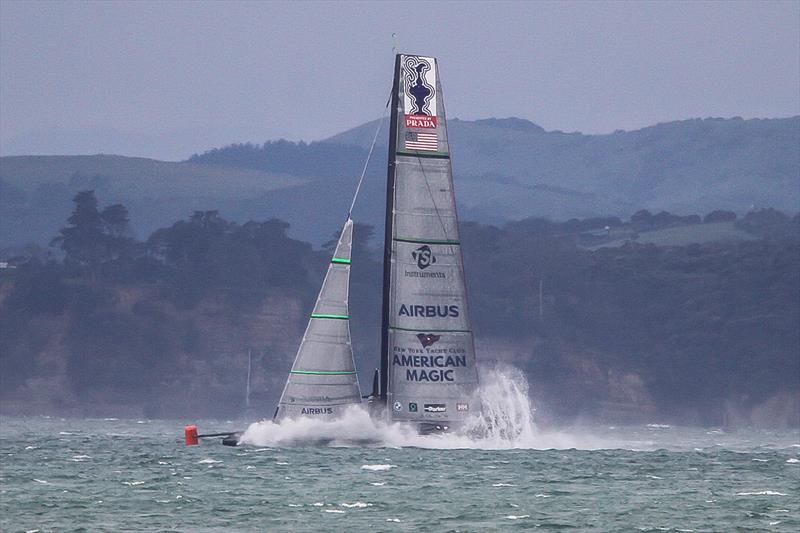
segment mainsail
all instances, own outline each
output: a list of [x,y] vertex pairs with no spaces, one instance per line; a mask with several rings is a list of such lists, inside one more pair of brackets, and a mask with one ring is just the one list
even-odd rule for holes
[[468,311],[443,99],[436,58],[399,54],[396,58],[391,114],[384,265],[384,289],[381,376],[381,395],[391,420],[425,423],[458,423],[480,408],[476,400],[477,378],[474,343]]
[[361,403],[361,395],[354,363],[349,326],[348,300],[353,222],[349,217],[344,226],[313,311],[302,340],[275,414],[275,420],[305,416],[326,419],[338,417],[347,405]]

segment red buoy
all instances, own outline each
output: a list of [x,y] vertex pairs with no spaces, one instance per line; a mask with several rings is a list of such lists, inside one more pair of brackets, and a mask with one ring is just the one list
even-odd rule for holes
[[199,445],[198,430],[196,425],[187,425],[185,428],[185,445]]

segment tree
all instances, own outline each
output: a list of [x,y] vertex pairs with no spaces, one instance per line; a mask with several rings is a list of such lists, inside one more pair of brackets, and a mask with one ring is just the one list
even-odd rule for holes
[[53,239],[50,244],[59,244],[66,254],[65,261],[84,267],[88,267],[92,273],[107,255],[103,222],[101,215],[98,210],[98,202],[93,190],[79,192],[73,199],[75,207],[68,221],[70,225],[60,230],[60,235]]

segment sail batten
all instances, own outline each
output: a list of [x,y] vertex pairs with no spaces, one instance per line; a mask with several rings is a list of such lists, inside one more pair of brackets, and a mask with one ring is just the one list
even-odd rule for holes
[[382,390],[390,420],[457,423],[480,408],[476,400],[477,378],[474,343],[468,310],[443,99],[436,58],[399,54],[396,62],[391,114],[384,269],[384,294],[382,348]]
[[348,302],[353,220],[348,219],[343,228],[316,302],[282,394],[275,416],[275,420],[304,416],[325,419],[336,418],[346,406],[361,403],[361,394],[354,362],[350,335]]

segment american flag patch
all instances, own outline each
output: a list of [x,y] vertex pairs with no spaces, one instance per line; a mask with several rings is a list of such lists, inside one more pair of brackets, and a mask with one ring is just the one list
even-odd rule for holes
[[409,150],[438,151],[438,139],[436,133],[427,133],[408,131],[405,134],[405,148]]

